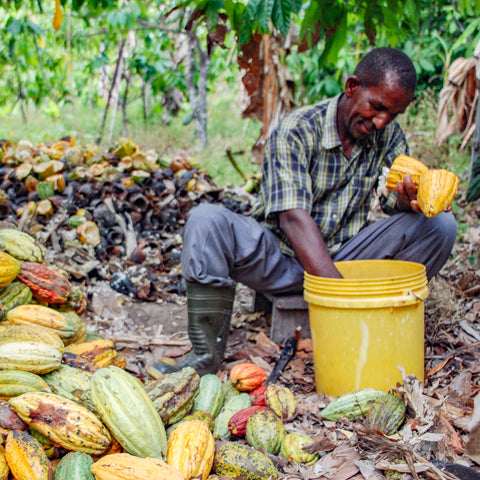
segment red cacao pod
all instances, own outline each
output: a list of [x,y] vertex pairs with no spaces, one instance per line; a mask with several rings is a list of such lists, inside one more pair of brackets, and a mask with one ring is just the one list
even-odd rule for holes
[[269,409],[265,406],[252,406],[243,409],[234,414],[230,419],[228,423],[228,428],[231,434],[235,436],[245,436],[246,432],[246,425],[249,418],[255,412],[267,409]]
[[265,394],[267,389],[267,385],[262,385],[251,391],[249,395],[250,395],[252,406],[266,406]]
[[237,390],[250,392],[264,383],[268,376],[265,369],[253,363],[241,363],[243,364],[238,364],[233,367],[230,372],[230,379],[234,384]]
[[53,303],[65,303],[72,291],[72,286],[68,279],[58,269],[38,262],[23,262],[21,270],[17,279],[29,286],[35,299],[40,302]]

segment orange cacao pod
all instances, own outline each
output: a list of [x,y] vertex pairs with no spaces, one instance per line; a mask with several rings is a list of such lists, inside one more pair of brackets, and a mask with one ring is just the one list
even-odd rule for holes
[[24,262],[21,270],[17,278],[30,287],[33,295],[38,302],[55,303],[65,303],[67,300],[72,290],[72,286],[66,276],[59,272],[56,268],[36,262]]
[[236,389],[240,391],[251,391],[263,384],[268,377],[265,369],[253,363],[241,363],[243,364],[238,364],[233,367],[230,372],[230,379],[234,384]]

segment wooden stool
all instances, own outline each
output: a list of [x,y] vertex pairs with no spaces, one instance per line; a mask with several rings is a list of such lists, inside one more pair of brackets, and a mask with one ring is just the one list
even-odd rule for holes
[[291,337],[295,336],[295,332],[297,328],[301,328],[300,333],[302,338],[311,338],[309,319],[308,304],[304,299],[302,294],[291,294],[275,295],[259,292],[254,292],[254,312],[264,311],[271,314],[271,324],[270,337],[275,343],[282,344]]

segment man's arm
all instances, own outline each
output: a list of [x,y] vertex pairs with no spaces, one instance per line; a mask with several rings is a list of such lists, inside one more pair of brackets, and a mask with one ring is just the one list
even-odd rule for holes
[[342,276],[335,266],[329,254],[324,241],[314,220],[307,211],[300,209],[293,209],[281,212],[279,216],[280,226],[290,241],[297,259],[305,270],[310,274],[317,276],[333,278],[342,278]]

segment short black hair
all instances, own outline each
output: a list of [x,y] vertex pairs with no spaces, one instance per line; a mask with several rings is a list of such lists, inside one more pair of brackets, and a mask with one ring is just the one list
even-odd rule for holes
[[409,92],[415,92],[417,81],[417,75],[412,61],[405,53],[400,50],[389,47],[380,47],[372,50],[364,56],[355,69],[354,73],[359,79],[363,86],[367,87],[377,85],[380,83],[388,72],[393,72],[397,74],[398,78],[398,84]]

